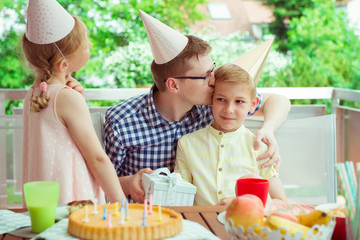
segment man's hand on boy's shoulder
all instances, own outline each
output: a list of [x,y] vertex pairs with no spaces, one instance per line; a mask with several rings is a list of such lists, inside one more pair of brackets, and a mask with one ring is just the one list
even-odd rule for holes
[[84,95],[84,88],[79,81],[78,81],[69,74],[67,75],[66,76],[66,81],[67,79],[66,85],[71,88],[83,95]]
[[151,173],[155,172],[149,168],[145,168],[140,170],[136,173],[136,174],[132,176],[131,180],[129,182],[129,187],[128,185],[129,193],[130,195],[133,200],[139,203],[143,203],[144,201],[145,193],[142,187],[141,180],[142,182],[142,173],[152,174]]
[[256,134],[256,137],[254,141],[254,148],[255,150],[259,150],[261,142],[265,143],[266,144],[268,148],[266,152],[262,154],[257,157],[257,161],[263,160],[269,158],[269,160],[261,165],[261,168],[265,168],[270,166],[274,164],[274,167],[277,171],[278,169],[281,161],[280,156],[279,147],[276,140],[273,132],[271,131],[265,131],[264,129],[260,129]]

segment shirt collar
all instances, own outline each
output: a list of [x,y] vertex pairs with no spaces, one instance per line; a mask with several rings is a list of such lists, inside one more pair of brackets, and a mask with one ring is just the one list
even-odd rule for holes
[[167,124],[168,123],[160,114],[157,110],[154,103],[153,95],[155,91],[159,91],[158,90],[155,84],[153,84],[150,90],[146,100],[146,106],[147,110],[145,116],[146,119],[152,127],[158,126],[159,125],[163,123],[163,124]]
[[213,120],[209,125],[209,132],[214,136],[217,138],[221,138],[225,136],[228,137],[232,137],[241,134],[242,130],[243,132],[245,128],[244,124],[239,128],[236,131],[225,133],[214,128],[212,126],[214,122]]

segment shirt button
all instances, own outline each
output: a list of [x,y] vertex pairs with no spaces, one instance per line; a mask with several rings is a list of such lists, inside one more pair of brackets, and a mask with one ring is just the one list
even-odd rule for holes
[[224,145],[222,144],[219,146],[222,148],[224,148]]
[[222,168],[217,169],[220,171],[222,171]]
[[222,132],[219,132],[219,135],[222,135]]
[[222,193],[222,191],[219,191],[218,194],[221,195]]

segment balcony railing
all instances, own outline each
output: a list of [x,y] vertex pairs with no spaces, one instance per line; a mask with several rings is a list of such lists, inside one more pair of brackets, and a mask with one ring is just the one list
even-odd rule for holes
[[[326,99],[331,101],[331,113],[336,115],[336,142],[337,162],[341,162],[348,160],[358,163],[360,162],[360,110],[344,106],[340,104],[345,101],[360,103],[360,91],[337,88],[328,87],[324,88],[257,88],[260,93],[275,93],[283,95],[293,100],[298,99]],[[21,111],[14,110],[12,115],[5,115],[5,101],[19,100],[23,100],[27,91],[23,89],[0,89],[0,209],[7,206],[7,185],[13,184],[15,194],[21,194],[21,182],[18,181],[18,177],[22,174],[17,166],[22,164],[21,159],[21,149],[15,149],[16,142],[22,141],[22,119],[20,113]],[[85,89],[85,96],[86,100],[102,100],[121,101],[140,94],[147,93],[150,89],[142,88],[134,89]],[[296,119],[324,115],[326,114],[326,105],[293,105],[289,115],[287,119]],[[100,109],[96,107],[96,112]]]

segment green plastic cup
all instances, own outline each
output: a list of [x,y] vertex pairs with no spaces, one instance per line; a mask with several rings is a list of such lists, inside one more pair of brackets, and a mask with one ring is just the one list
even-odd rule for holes
[[30,215],[31,221],[31,228],[33,233],[39,233],[43,231],[51,226],[55,223],[55,214],[58,203],[59,197],[60,184],[58,182],[48,181],[37,181],[35,182],[29,182],[24,184],[24,195],[26,204]]

